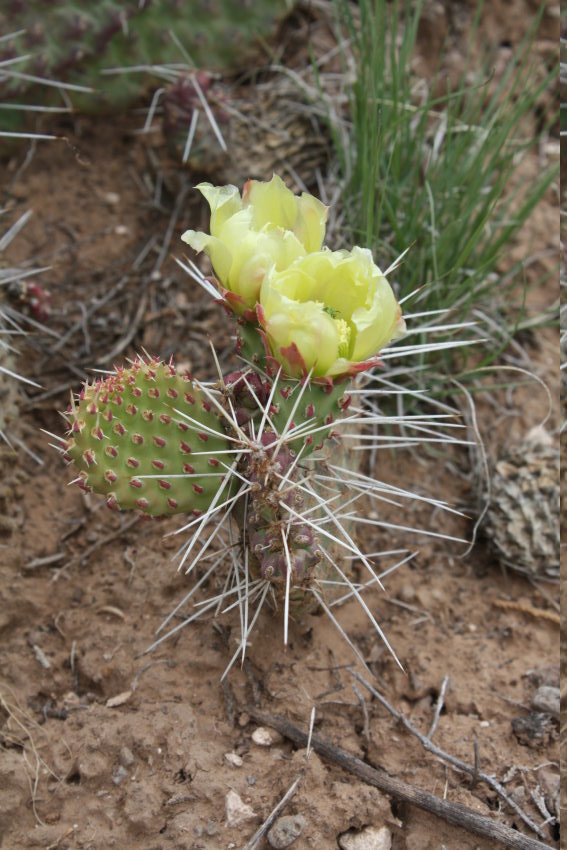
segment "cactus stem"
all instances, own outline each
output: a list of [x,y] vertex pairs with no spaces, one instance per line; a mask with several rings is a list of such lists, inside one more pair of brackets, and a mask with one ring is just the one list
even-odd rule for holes
[[303,382],[294,404],[277,442],[272,457],[275,460],[284,442],[293,422],[293,418],[298,408],[305,391],[308,387],[314,369],[311,369]]
[[[203,392],[218,411],[228,422],[231,428],[234,429],[240,439],[245,442],[249,442],[247,436],[238,423],[236,415],[230,397],[226,396],[230,409],[230,415],[226,410],[217,400],[208,388],[195,379],[194,380],[195,386]],[[225,385],[223,380],[221,385]]]

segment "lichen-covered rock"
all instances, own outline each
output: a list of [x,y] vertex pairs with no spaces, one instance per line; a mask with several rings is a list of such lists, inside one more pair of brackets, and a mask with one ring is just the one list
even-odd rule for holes
[[559,526],[560,504],[560,470],[559,451],[552,444],[551,439],[543,429],[537,428],[529,432],[524,441],[507,449],[496,461],[491,482],[490,504],[484,523],[484,532],[496,554],[506,566],[528,575],[555,577],[559,574],[560,535]]

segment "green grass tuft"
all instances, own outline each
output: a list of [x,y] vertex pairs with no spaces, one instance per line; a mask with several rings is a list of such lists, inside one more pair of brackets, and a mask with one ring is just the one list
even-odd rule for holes
[[[525,279],[524,262],[515,263],[503,276],[498,263],[549,188],[558,178],[558,164],[545,165],[534,178],[521,178],[520,165],[558,118],[553,115],[535,138],[532,127],[540,98],[557,80],[558,66],[542,73],[542,63],[532,49],[543,8],[499,80],[493,79],[489,59],[472,64],[471,51],[480,16],[480,3],[462,78],[456,89],[436,97],[437,80],[422,80],[412,71],[422,4],[361,0],[355,8],[346,0],[336,0],[337,24],[340,29],[349,121],[329,120],[343,193],[342,200],[349,239],[370,248],[384,270],[411,244],[411,249],[393,278],[401,299],[419,290],[406,304],[407,311],[447,310],[453,323],[480,318],[483,327],[459,331],[459,336],[485,337],[480,358],[483,365],[494,360],[522,322]],[[447,355],[433,351],[422,355],[425,376],[446,364]],[[466,355],[459,364],[459,371],[467,371]],[[412,342],[431,341],[431,335],[420,340],[414,335]],[[549,313],[535,321],[550,322]],[[442,331],[435,339],[448,338]],[[439,321],[447,323],[447,313]]]

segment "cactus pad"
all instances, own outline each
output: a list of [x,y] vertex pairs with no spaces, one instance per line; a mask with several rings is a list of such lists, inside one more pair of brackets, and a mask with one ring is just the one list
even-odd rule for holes
[[70,427],[67,436],[66,455],[79,470],[78,484],[85,490],[105,494],[109,508],[139,510],[154,517],[190,511],[197,515],[206,511],[223,481],[223,472],[215,453],[229,448],[217,419],[206,399],[187,377],[177,373],[172,364],[149,358],[138,358],[127,368],[120,368],[104,379],[86,385],[76,398],[72,398],[67,414]]
[[103,73],[106,69],[136,67],[148,69],[152,66],[184,62],[183,48],[197,67],[219,70],[245,67],[263,39],[270,35],[292,6],[287,0],[280,0],[250,4],[233,0],[196,0],[189,4],[174,0],[152,0],[142,3],[137,0],[108,0],[87,4],[73,0],[9,0],[0,11],[0,32],[13,35],[0,44],[0,58],[7,71],[0,83],[0,96],[25,100],[28,95],[49,97],[49,88],[38,89],[37,77],[91,88],[92,92],[70,91],[74,107],[84,111],[99,112],[125,107],[143,94],[148,80],[148,73]]

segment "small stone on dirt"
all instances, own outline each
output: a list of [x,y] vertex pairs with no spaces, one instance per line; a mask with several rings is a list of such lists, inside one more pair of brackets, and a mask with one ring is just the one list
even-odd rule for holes
[[219,833],[219,827],[217,823],[213,820],[209,820],[206,825],[205,830],[206,834],[211,837]]
[[119,763],[125,768],[131,767],[134,763],[135,759],[133,753],[128,747],[125,746],[121,748],[119,756]]
[[300,835],[306,825],[306,820],[301,814],[280,817],[268,833],[268,842],[274,850],[282,850],[292,844]]
[[105,706],[111,708],[120,706],[124,704],[129,700],[132,695],[132,690],[128,690],[108,699]]
[[249,805],[245,804],[237,793],[231,789],[227,794],[225,800],[225,807],[227,823],[228,827],[235,827],[247,822],[255,819],[257,815]]
[[350,831],[341,835],[338,840],[341,850],[391,850],[391,831],[386,827],[379,827],[369,826],[357,832]]
[[522,745],[532,748],[537,748],[546,745],[551,739],[553,732],[553,723],[549,715],[545,713],[531,711],[528,717],[524,716],[513,718],[511,722],[512,728],[518,742]]
[[128,773],[126,769],[121,765],[120,765],[114,769],[113,768],[112,779],[113,783],[118,786],[128,777]]
[[241,767],[243,764],[243,760],[237,753],[229,752],[224,754],[224,760],[231,766],[237,768]]
[[269,747],[276,743],[280,743],[283,741],[283,737],[277,731],[264,727],[257,727],[252,734],[252,741],[259,746]]
[[532,708],[536,711],[548,714],[559,720],[560,712],[560,689],[548,686],[540,686],[532,699]]

